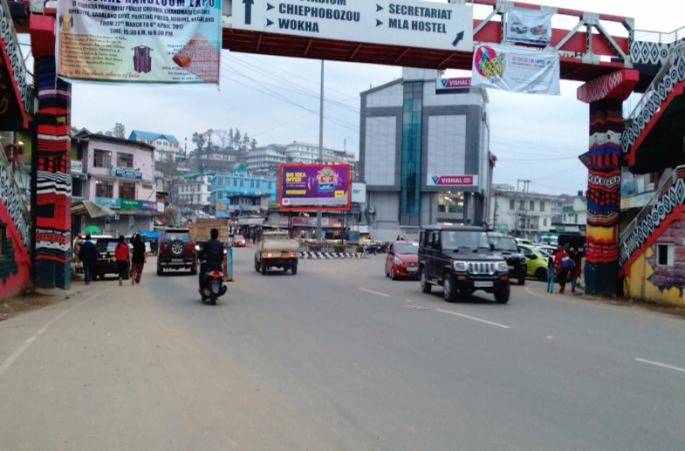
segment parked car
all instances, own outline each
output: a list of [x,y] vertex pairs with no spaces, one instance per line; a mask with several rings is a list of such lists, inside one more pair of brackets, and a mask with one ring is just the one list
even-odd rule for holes
[[527,262],[525,257],[520,251],[514,238],[504,234],[493,232],[488,233],[489,240],[495,250],[500,252],[507,262],[509,269],[509,274],[511,279],[517,280],[519,285],[524,285],[527,274]]
[[535,248],[540,251],[540,252],[549,256],[553,256],[556,251],[556,246],[549,245],[543,244],[537,244],[539,245],[535,245]]
[[241,247],[239,248],[246,247],[246,244],[247,246],[246,240],[243,235],[237,234],[233,237],[232,243],[233,247]]
[[293,275],[297,274],[298,266],[298,252],[299,244],[297,240],[290,239],[287,232],[265,232],[256,247],[254,259],[255,270],[265,275],[271,268],[275,267],[282,268],[284,271],[291,270]]
[[525,245],[521,244],[519,248],[525,257],[527,264],[527,274],[541,281],[547,281],[547,262],[549,255],[542,251],[538,247],[531,245]]
[[505,303],[510,300],[509,266],[500,253],[492,249],[485,229],[474,226],[439,226],[424,229],[421,233],[419,244],[419,268],[422,292],[430,293],[433,286],[442,286],[445,300],[452,303],[460,298],[469,297],[475,290],[482,290],[494,294],[497,303]]
[[[97,260],[96,260],[93,272],[93,279],[105,279],[106,276],[111,274],[118,275],[119,273],[118,267],[115,258],[115,250],[118,243],[118,239],[113,237],[100,237],[95,242],[97,253]],[[128,280],[128,275],[126,275],[125,280]]]
[[195,244],[188,228],[170,228],[164,230],[160,238],[160,243],[157,262],[157,275],[163,275],[168,269],[182,269],[189,270],[191,274],[197,274],[197,253]]
[[419,279],[418,264],[418,242],[397,241],[390,244],[385,264],[385,274],[393,280],[402,278],[407,279]]

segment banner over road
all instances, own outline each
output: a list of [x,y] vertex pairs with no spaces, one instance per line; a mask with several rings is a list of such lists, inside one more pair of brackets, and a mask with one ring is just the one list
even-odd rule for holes
[[528,49],[512,46],[490,45],[480,45],[474,50],[472,70],[472,85],[505,90],[511,92],[560,95],[560,58],[558,53]]
[[58,8],[58,75],[66,78],[127,82],[204,83],[218,83],[221,42],[221,0],[60,0]]
[[470,5],[450,4],[416,0],[335,0],[304,2],[300,0],[233,0],[232,27],[238,29],[345,41],[470,52],[473,48],[473,11]]

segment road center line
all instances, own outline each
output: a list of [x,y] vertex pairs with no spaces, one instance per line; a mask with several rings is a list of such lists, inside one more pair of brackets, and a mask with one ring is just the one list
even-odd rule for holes
[[636,361],[656,366],[681,372],[685,373],[685,368],[683,368],[667,364],[649,360],[640,358],[635,358]]
[[48,330],[48,328],[65,316],[70,312],[80,306],[90,301],[100,295],[105,293],[111,289],[108,288],[102,292],[94,294],[87,298],[75,304],[58,314],[43,325],[43,327],[36,332],[30,337],[25,340],[17,349],[0,364],[0,377],[2,377],[5,373],[14,363],[30,346],[33,343]]
[[389,294],[372,290],[360,287],[359,290],[364,291],[364,292],[377,295],[390,298],[391,296]]
[[507,325],[491,321],[476,317],[449,310],[438,308],[433,309],[438,312],[447,314],[478,322],[489,325],[506,329],[510,329],[511,327]]

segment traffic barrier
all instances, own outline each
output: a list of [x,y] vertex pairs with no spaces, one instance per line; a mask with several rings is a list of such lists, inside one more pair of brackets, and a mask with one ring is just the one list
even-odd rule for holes
[[303,259],[317,259],[321,260],[330,259],[354,259],[365,258],[367,254],[352,252],[322,252],[304,251],[299,253],[299,257]]

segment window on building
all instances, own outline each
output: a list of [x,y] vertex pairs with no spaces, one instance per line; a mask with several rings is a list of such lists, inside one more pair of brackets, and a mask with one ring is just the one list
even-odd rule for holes
[[133,168],[133,154],[127,153],[121,153],[121,152],[117,154],[117,165],[118,167],[129,168]]
[[135,183],[131,182],[119,182],[119,198],[129,200],[136,200],[136,192]]
[[255,188],[255,182],[256,181],[252,180],[250,182],[250,188]]
[[439,213],[454,214],[463,214],[464,210],[464,197],[463,193],[440,193],[437,200]]
[[241,179],[239,185],[242,189],[244,186],[244,180]]
[[107,198],[114,198],[113,191],[113,183],[108,181],[95,181],[95,187],[96,197]]
[[533,211],[535,207],[535,203],[532,199],[529,203],[529,208],[532,212]]
[[509,202],[509,208],[510,210],[514,210],[515,208],[515,201],[514,199],[510,199]]
[[545,218],[543,220],[543,226],[546,227],[548,226],[548,220],[549,219]]
[[96,149],[94,151],[94,161],[93,166],[99,168],[110,168],[112,163],[111,158],[111,151]]
[[670,267],[674,266],[674,246],[667,244],[658,244],[657,247],[657,262],[658,266],[666,266]]
[[545,203],[544,201],[540,201],[540,211],[543,212],[545,211]]
[[237,178],[232,178],[232,182],[233,186],[237,186]]
[[519,203],[519,208],[520,210],[524,210],[525,208],[525,202],[524,200],[520,200]]

